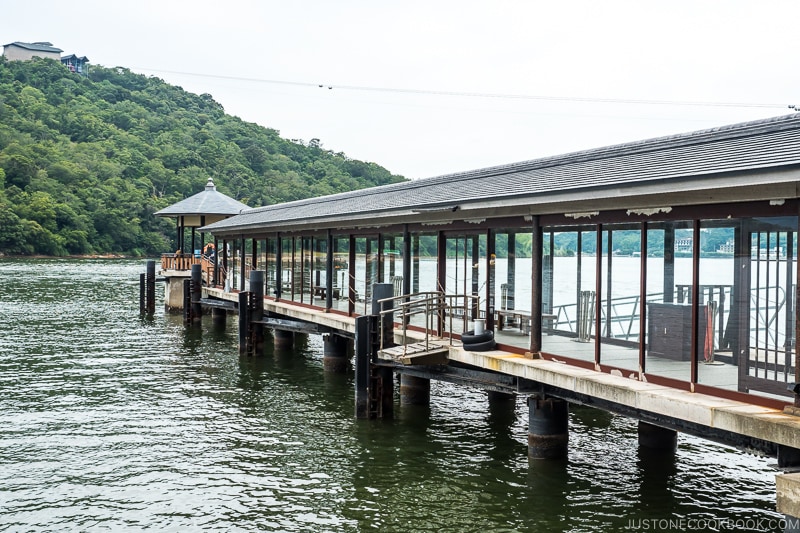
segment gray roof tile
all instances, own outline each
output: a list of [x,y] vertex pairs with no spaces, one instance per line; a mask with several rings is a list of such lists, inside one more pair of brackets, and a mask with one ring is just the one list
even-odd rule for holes
[[3,45],[5,47],[11,46],[15,46],[26,49],[36,51],[51,52],[55,52],[60,53],[64,51],[56,47],[52,46],[52,43],[42,42],[31,43],[19,42],[14,42]]
[[156,216],[166,217],[170,217],[194,215],[220,215],[233,216],[252,208],[232,198],[217,191],[212,179],[209,179],[203,191],[163,209],[155,213]]
[[524,197],[533,205],[539,195],[639,186],[658,181],[703,177],[714,174],[800,164],[800,113],[769,119],[572,153],[563,155],[388,185],[258,208],[209,226],[209,231],[257,227],[275,231],[288,224],[336,218],[345,226],[353,214],[376,216],[411,210],[444,208],[457,205],[477,206],[483,202]]

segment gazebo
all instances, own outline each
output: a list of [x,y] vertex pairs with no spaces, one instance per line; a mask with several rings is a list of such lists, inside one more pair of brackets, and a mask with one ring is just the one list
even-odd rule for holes
[[[161,263],[161,273],[167,280],[168,293],[173,281],[180,282],[190,275],[192,265],[201,264],[205,283],[211,284],[224,283],[224,272],[226,268],[227,258],[223,249],[222,269],[219,268],[216,250],[218,244],[216,239],[212,242],[206,243],[205,234],[201,232],[198,241],[197,229],[239,214],[252,208],[218,191],[213,181],[210,177],[203,191],[156,212],[155,215],[161,217],[176,218],[176,252],[162,254]],[[165,296],[167,307],[181,308],[182,303],[178,301],[171,302],[172,298]],[[191,231],[187,242],[186,231],[187,227]]]

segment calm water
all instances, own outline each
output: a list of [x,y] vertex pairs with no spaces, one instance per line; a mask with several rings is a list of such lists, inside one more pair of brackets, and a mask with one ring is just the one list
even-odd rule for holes
[[527,409],[520,397],[514,409],[489,409],[484,392],[434,382],[430,410],[397,407],[394,421],[358,421],[353,418],[353,378],[323,373],[320,338],[311,337],[292,351],[274,351],[269,343],[262,358],[239,358],[233,319],[225,332],[213,331],[207,319],[200,333],[185,330],[179,318],[164,315],[160,308],[152,322],[138,317],[138,275],[145,270],[143,261],[0,260],[0,531],[522,531],[592,531],[679,530],[701,519],[708,530],[733,531],[733,523],[776,525],[774,462],[682,435],[676,458],[665,460],[639,454],[634,422],[590,409],[572,409],[569,461],[529,465],[526,453]]

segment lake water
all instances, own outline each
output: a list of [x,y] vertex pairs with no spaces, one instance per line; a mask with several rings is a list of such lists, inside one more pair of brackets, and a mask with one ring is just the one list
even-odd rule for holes
[[152,321],[138,317],[138,278],[145,261],[117,260],[2,260],[0,265],[0,531],[386,531],[577,532],[657,530],[780,531],[780,516],[775,511],[774,459],[758,457],[681,434],[675,457],[653,457],[638,451],[635,422],[588,408],[572,408],[569,460],[562,462],[527,463],[527,408],[521,396],[512,407],[490,409],[484,392],[433,382],[430,409],[396,406],[396,419],[389,421],[354,420],[353,375],[327,375],[322,369],[321,338],[310,337],[290,351],[275,351],[268,342],[262,358],[239,358],[234,317],[225,331],[214,331],[206,318],[201,331],[185,330],[180,317],[165,316],[160,306]]

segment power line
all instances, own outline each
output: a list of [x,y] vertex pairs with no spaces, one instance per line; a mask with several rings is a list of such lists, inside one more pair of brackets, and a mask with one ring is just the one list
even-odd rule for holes
[[767,108],[777,108],[798,110],[799,106],[774,103],[687,101],[676,100],[636,99],[537,95],[493,93],[431,90],[427,89],[411,89],[349,85],[342,85],[257,78],[165,70],[145,68],[141,71],[245,82],[316,88],[331,90],[343,90],[388,93],[441,96],[450,96],[480,98],[529,100],[571,102],[625,104],[679,106],[712,107]]

